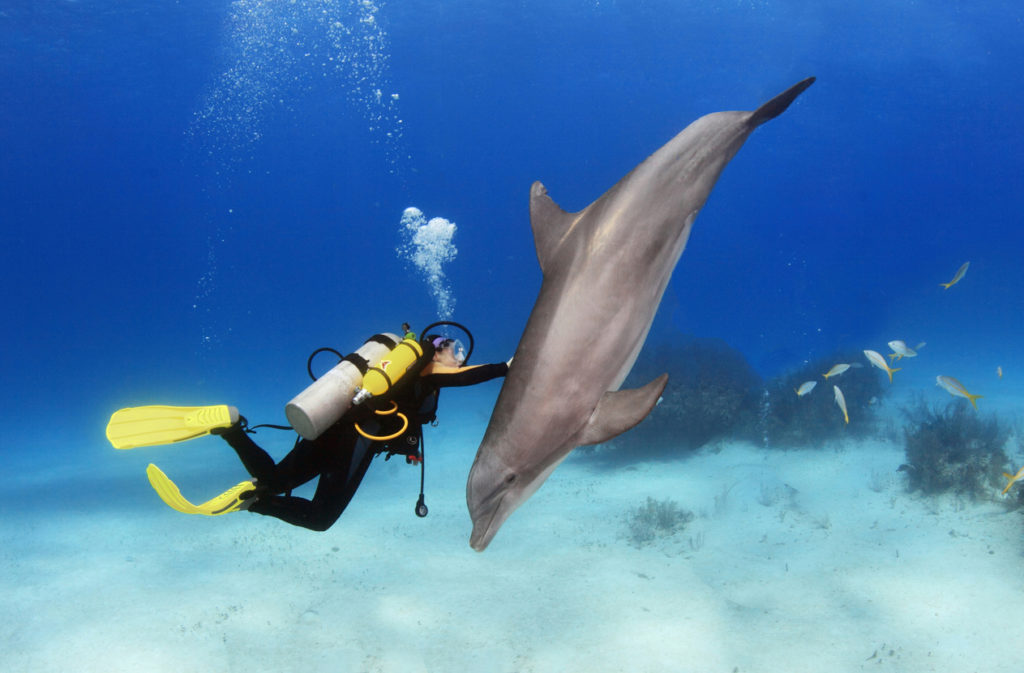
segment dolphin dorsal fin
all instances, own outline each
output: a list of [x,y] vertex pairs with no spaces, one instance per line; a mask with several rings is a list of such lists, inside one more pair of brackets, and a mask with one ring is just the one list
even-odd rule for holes
[[530,201],[530,216],[537,254],[542,272],[546,274],[550,265],[550,261],[555,255],[562,241],[577,219],[579,214],[566,212],[548,196],[547,190],[541,182],[537,181],[531,186]]
[[668,375],[664,373],[641,388],[605,392],[583,430],[582,436],[578,444],[585,445],[602,443],[632,428],[647,416],[656,404],[667,383]]

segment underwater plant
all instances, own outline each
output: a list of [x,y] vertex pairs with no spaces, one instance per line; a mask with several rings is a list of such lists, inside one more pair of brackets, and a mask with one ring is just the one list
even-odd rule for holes
[[645,350],[624,384],[624,388],[639,387],[666,371],[669,375],[669,381],[660,401],[647,418],[633,429],[596,449],[592,448],[583,450],[606,461],[618,463],[650,459],[678,457],[716,439],[734,436],[738,428],[750,425],[757,413],[761,379],[741,353],[720,340],[711,338],[680,337]]
[[964,400],[959,399],[948,402],[943,408],[933,408],[920,397],[914,405],[903,409],[907,422],[904,428],[906,463],[898,468],[906,474],[908,490],[933,495],[950,492],[975,498],[1000,490],[1006,484],[1002,474],[1008,461],[1004,448],[1009,430],[994,416],[982,417]]
[[[874,432],[875,412],[884,393],[883,378],[876,370],[862,365],[863,357],[860,351],[849,350],[836,352],[769,381],[766,386],[760,415],[755,426],[746,429],[746,438],[767,447],[819,447],[831,439],[864,436]],[[850,423],[845,423],[843,411],[836,404],[833,385],[841,389]],[[825,380],[821,377],[840,363],[854,365]],[[819,383],[808,393],[799,396],[796,391],[808,380]]]
[[684,509],[676,502],[669,499],[658,501],[648,496],[645,504],[630,511],[626,520],[628,531],[627,538],[632,545],[638,548],[651,543],[657,538],[670,536],[682,530],[694,517],[693,513]]

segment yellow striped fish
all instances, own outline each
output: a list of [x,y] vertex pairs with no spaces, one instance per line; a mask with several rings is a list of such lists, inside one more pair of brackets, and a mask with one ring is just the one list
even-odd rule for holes
[[917,357],[917,351],[911,348],[902,340],[894,340],[887,343],[887,345],[894,351],[889,356],[891,361],[901,359],[904,357]]
[[839,387],[834,385],[834,396],[835,402],[841,410],[844,416],[845,423],[848,424],[849,420],[845,398]]
[[836,364],[826,373],[823,376],[826,380],[832,376],[836,376],[840,375],[849,369],[851,365],[843,363],[844,364]]
[[806,381],[799,386],[795,391],[796,394],[801,397],[809,393],[813,390],[816,385],[816,381]]
[[1006,487],[1003,489],[1002,494],[1006,494],[1012,485],[1016,482],[1024,478],[1024,467],[1021,467],[1015,475],[1013,475],[1004,472],[1003,474],[1009,481]]
[[941,387],[954,396],[960,396],[968,399],[977,410],[976,399],[981,398],[981,395],[971,394],[956,378],[941,375],[936,377],[937,385]]
[[887,373],[891,384],[892,382],[892,374],[897,371],[900,371],[901,368],[890,368],[881,354],[873,350],[864,350],[863,353],[871,364]]
[[965,275],[968,269],[970,262],[966,262],[960,267],[951,281],[947,283],[941,283],[939,284],[948,290],[952,286],[958,283]]

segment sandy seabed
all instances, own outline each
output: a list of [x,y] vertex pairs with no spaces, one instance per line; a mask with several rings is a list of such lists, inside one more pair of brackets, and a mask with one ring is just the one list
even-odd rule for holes
[[[396,461],[376,464],[347,513],[328,533],[312,533],[246,512],[213,518],[182,515],[162,506],[144,480],[142,456],[124,460],[124,473],[97,469],[48,485],[39,475],[0,490],[0,584],[2,588],[0,670],[36,672],[203,671],[527,672],[682,671],[722,673],[872,671],[1020,672],[1017,648],[1024,619],[1024,517],[997,502],[909,496],[896,469],[903,459],[902,447],[884,442],[848,443],[817,451],[769,451],[730,443],[679,461],[608,470],[584,460],[570,460],[509,520],[485,553],[472,552],[462,487],[475,443],[467,437],[464,453],[428,473],[428,518],[413,516],[419,472]],[[641,545],[631,538],[630,515],[650,498],[675,501],[695,515],[685,529]],[[211,496],[178,467],[178,484],[195,502]],[[81,494],[54,505],[58,490]],[[241,478],[234,467],[224,487]]]

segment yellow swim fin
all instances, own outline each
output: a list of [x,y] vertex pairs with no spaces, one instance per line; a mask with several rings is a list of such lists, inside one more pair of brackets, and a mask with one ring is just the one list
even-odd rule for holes
[[213,429],[229,427],[238,421],[239,415],[236,407],[225,405],[200,407],[148,406],[121,409],[113,414],[106,428],[106,437],[116,449],[129,449],[144,446],[152,446],[184,441],[208,434]]
[[249,500],[242,498],[240,494],[255,490],[253,481],[247,480],[240,483],[206,502],[199,505],[194,505],[184,498],[176,485],[153,463],[147,466],[147,475],[152,486],[159,496],[168,506],[182,513],[215,516],[237,511]]

